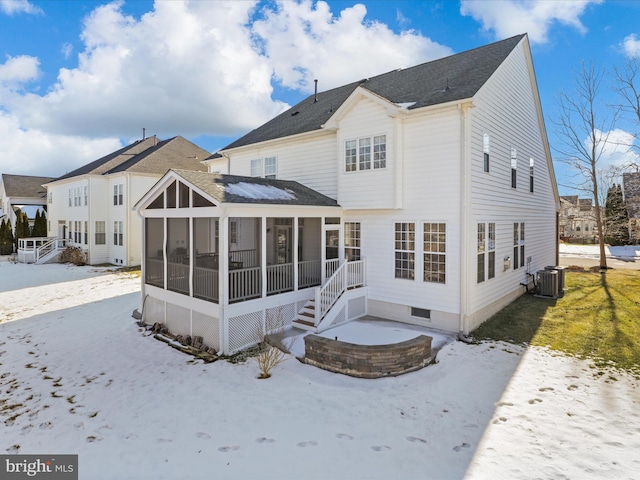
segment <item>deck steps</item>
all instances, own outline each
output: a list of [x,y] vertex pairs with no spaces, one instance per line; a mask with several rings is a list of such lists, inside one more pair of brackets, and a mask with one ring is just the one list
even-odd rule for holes
[[309,331],[316,331],[315,318],[315,300],[311,300],[307,301],[303,308],[299,311],[296,318],[292,322],[292,326],[301,329]]

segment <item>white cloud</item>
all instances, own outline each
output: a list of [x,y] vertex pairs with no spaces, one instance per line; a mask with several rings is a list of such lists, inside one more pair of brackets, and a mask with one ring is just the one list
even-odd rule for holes
[[631,34],[624,38],[623,45],[624,52],[627,57],[634,58],[640,57],[640,39],[638,39],[636,34]]
[[90,139],[67,135],[57,135],[37,130],[26,130],[20,127],[16,119],[0,111],[0,159],[0,172],[14,174],[27,174],[56,177],[60,176],[122,147],[118,138]]
[[359,4],[343,9],[337,17],[333,15],[328,4],[322,1],[316,3],[306,0],[301,2],[278,2],[276,9],[264,12],[264,19],[254,23],[254,32],[259,36],[265,53],[274,69],[276,76],[284,86],[310,93],[313,89],[313,79],[319,79],[319,88],[323,90],[395,69],[411,66],[451,54],[451,49],[436,43],[412,30],[395,33],[384,24],[366,20],[366,6]]
[[71,56],[71,55],[73,51],[73,45],[70,43],[66,42],[62,45],[61,50],[61,52],[66,60],[67,59]]
[[[615,129],[607,132],[597,130],[596,134],[598,149],[600,156],[598,160],[599,168],[605,168],[611,166],[626,166],[635,163],[639,163],[640,156],[631,149],[635,139],[633,134],[621,129]],[[591,150],[591,139],[587,138],[584,143],[587,149]]]
[[[66,171],[95,159],[124,142],[139,135],[143,127],[151,134],[166,138],[173,135],[231,137],[245,133],[283,111],[288,106],[273,97],[274,83],[307,94],[313,90],[313,79],[318,78],[322,90],[401,67],[405,67],[451,54],[451,50],[412,30],[395,33],[384,24],[366,19],[366,8],[360,4],[343,10],[335,17],[325,2],[271,2],[256,16],[257,1],[156,1],[152,10],[136,19],[123,13],[123,4],[120,0],[96,7],[83,21],[76,67],[59,69],[55,84],[28,88],[29,81],[37,77],[39,60],[30,56],[12,57],[0,66],[0,109],[4,138],[12,139],[0,152],[0,172],[17,165],[23,174],[28,166],[57,165]],[[73,49],[63,44],[62,53],[72,55]],[[12,167],[2,166],[7,158]],[[17,157],[25,160],[15,164]]]
[[27,0],[0,0],[0,11],[8,15],[12,15],[18,13],[37,14],[41,14],[44,12],[40,8],[32,4]]
[[590,4],[600,4],[604,0],[567,0],[563,1],[533,0],[506,0],[502,1],[486,0],[462,0],[460,11],[462,15],[470,16],[482,24],[483,30],[487,31],[492,30],[498,38],[506,38],[527,32],[532,43],[547,43],[549,28],[555,23],[575,28],[582,34],[586,33],[586,28],[581,22],[579,18]]
[[10,87],[27,82],[38,77],[39,60],[34,57],[23,55],[24,56],[12,57],[8,56],[6,61],[4,64],[0,64],[0,89]]

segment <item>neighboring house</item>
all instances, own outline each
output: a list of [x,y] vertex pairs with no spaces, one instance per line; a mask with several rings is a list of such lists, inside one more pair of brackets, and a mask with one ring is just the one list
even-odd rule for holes
[[46,183],[48,199],[48,236],[67,239],[66,244],[79,247],[84,251],[90,264],[108,263],[126,266],[139,265],[141,260],[142,219],[131,208],[148,189],[152,187],[171,167],[192,170],[207,170],[201,162],[211,154],[180,136],[162,141],[153,136],[143,139]]
[[15,229],[16,213],[18,209],[26,213],[29,219],[30,226],[33,227],[37,210],[45,214],[47,210],[46,195],[46,190],[42,185],[53,180],[51,177],[31,176],[20,175],[2,174],[0,186],[0,219],[11,222],[12,229]]
[[559,225],[560,237],[563,241],[578,243],[597,243],[598,239],[596,209],[591,199],[581,199],[575,194],[570,196],[561,196],[560,201]]
[[640,244],[640,172],[635,172],[631,173],[623,173],[623,194],[629,217],[629,234],[631,243],[636,244]]
[[467,334],[526,290],[524,286],[537,271],[558,263],[556,219],[559,201],[527,35],[522,35],[428,63],[379,75],[314,95],[224,148],[207,160],[211,174],[170,171],[135,205],[145,220],[143,253],[143,321],[164,324],[175,334],[203,337],[204,344],[228,354],[256,342],[260,331],[282,322],[318,332],[365,314]]

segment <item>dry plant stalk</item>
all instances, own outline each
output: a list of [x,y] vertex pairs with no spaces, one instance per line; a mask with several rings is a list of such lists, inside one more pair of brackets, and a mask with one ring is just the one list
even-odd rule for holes
[[[278,348],[271,345],[266,339],[267,334],[273,334],[282,332],[286,327],[282,312],[282,307],[280,307],[276,315],[267,315],[264,326],[258,325],[258,334],[260,350],[256,357],[256,359],[260,373],[258,378],[265,379],[270,377],[272,369],[287,359],[287,353]],[[286,350],[290,350],[291,345],[285,345]]]

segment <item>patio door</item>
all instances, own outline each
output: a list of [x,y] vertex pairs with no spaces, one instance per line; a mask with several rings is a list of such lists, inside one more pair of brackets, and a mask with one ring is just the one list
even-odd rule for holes
[[276,231],[276,240],[275,244],[276,248],[276,264],[286,264],[292,262],[291,254],[292,230],[290,226],[277,226]]
[[325,227],[325,279],[330,277],[337,269],[339,265],[339,251],[340,229],[338,224],[337,226]]

